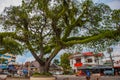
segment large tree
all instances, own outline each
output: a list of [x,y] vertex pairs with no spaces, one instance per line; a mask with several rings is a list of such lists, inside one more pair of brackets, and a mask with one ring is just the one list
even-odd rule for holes
[[39,63],[41,67],[40,66],[40,71],[43,72],[48,72],[50,64],[50,63],[54,57],[58,54],[60,50],[65,49],[72,46],[76,44],[85,45],[91,46],[100,44],[101,45],[108,45],[108,43],[111,43],[119,40],[120,32],[119,33],[120,27],[120,26],[116,25],[117,19],[113,17],[117,16],[116,15],[112,15],[110,14],[114,13],[107,5],[101,4],[94,4],[91,0],[87,0],[81,3],[76,1],[77,0],[24,0],[20,6],[7,8],[3,11],[5,11],[2,15],[3,22],[4,29],[13,31],[11,32],[9,31],[7,36],[10,37],[18,42],[19,42],[27,49],[31,52],[34,57]]

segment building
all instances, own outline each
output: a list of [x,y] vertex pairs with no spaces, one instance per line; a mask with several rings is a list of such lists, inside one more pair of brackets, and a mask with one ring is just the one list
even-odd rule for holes
[[[119,72],[120,70],[120,55],[116,54],[113,53],[112,57],[113,63],[114,68],[113,66],[114,69],[116,69],[114,70]],[[112,64],[110,58],[111,57],[105,57],[104,60],[104,65],[112,66]]]
[[[30,69],[27,70],[34,72],[32,73],[36,72],[40,72],[40,65],[39,64],[36,60],[31,62],[26,62],[24,66]],[[61,67],[57,65],[52,63],[49,68],[49,72],[53,74],[62,74],[63,72],[63,71],[62,67]]]
[[98,65],[103,65],[103,63],[102,59],[104,55],[103,54],[103,53],[94,54],[93,52],[86,52],[82,53],[76,52],[78,53],[75,53],[69,57],[70,59],[70,65],[72,69],[76,72],[81,69],[84,69],[91,68]]
[[[4,54],[2,54],[1,53],[0,58],[5,60],[4,63],[7,64],[15,64],[16,58],[16,56],[8,53]],[[3,64],[2,60],[1,63],[2,64]]]
[[59,74],[63,74],[63,68],[53,63],[50,65],[50,69],[49,72],[55,75],[57,74],[61,75]]

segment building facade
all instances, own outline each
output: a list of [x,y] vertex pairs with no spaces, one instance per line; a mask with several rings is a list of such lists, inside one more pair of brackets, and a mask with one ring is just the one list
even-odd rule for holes
[[103,54],[101,53],[95,54],[92,52],[88,52],[80,53],[78,52],[76,53],[71,56],[70,57],[70,65],[72,69],[76,72],[80,69],[90,68],[94,66],[101,65],[103,65],[103,60],[102,62]]
[[[4,54],[2,54],[1,53],[0,58],[5,60],[5,62],[3,63],[10,64],[15,64],[16,60],[16,56],[8,53]],[[3,64],[2,60],[1,59],[1,64]]]

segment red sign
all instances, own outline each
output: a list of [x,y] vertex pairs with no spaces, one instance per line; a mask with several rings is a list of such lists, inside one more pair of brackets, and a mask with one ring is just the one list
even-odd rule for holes
[[80,63],[75,63],[74,66],[76,67],[80,67],[84,64]]

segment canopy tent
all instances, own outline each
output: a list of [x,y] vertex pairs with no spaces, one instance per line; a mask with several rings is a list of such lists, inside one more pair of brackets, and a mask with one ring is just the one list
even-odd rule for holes
[[99,65],[97,66],[86,66],[78,67],[78,69],[111,69],[113,67],[109,66]]
[[0,69],[7,69],[7,65],[5,64],[0,64]]
[[13,71],[17,71],[14,65],[8,65],[8,70]]
[[96,69],[111,69],[113,67],[111,66],[100,65],[97,65],[99,66],[94,66],[91,68]]
[[92,69],[92,67],[90,66],[81,66],[83,67],[78,67],[78,69]]

